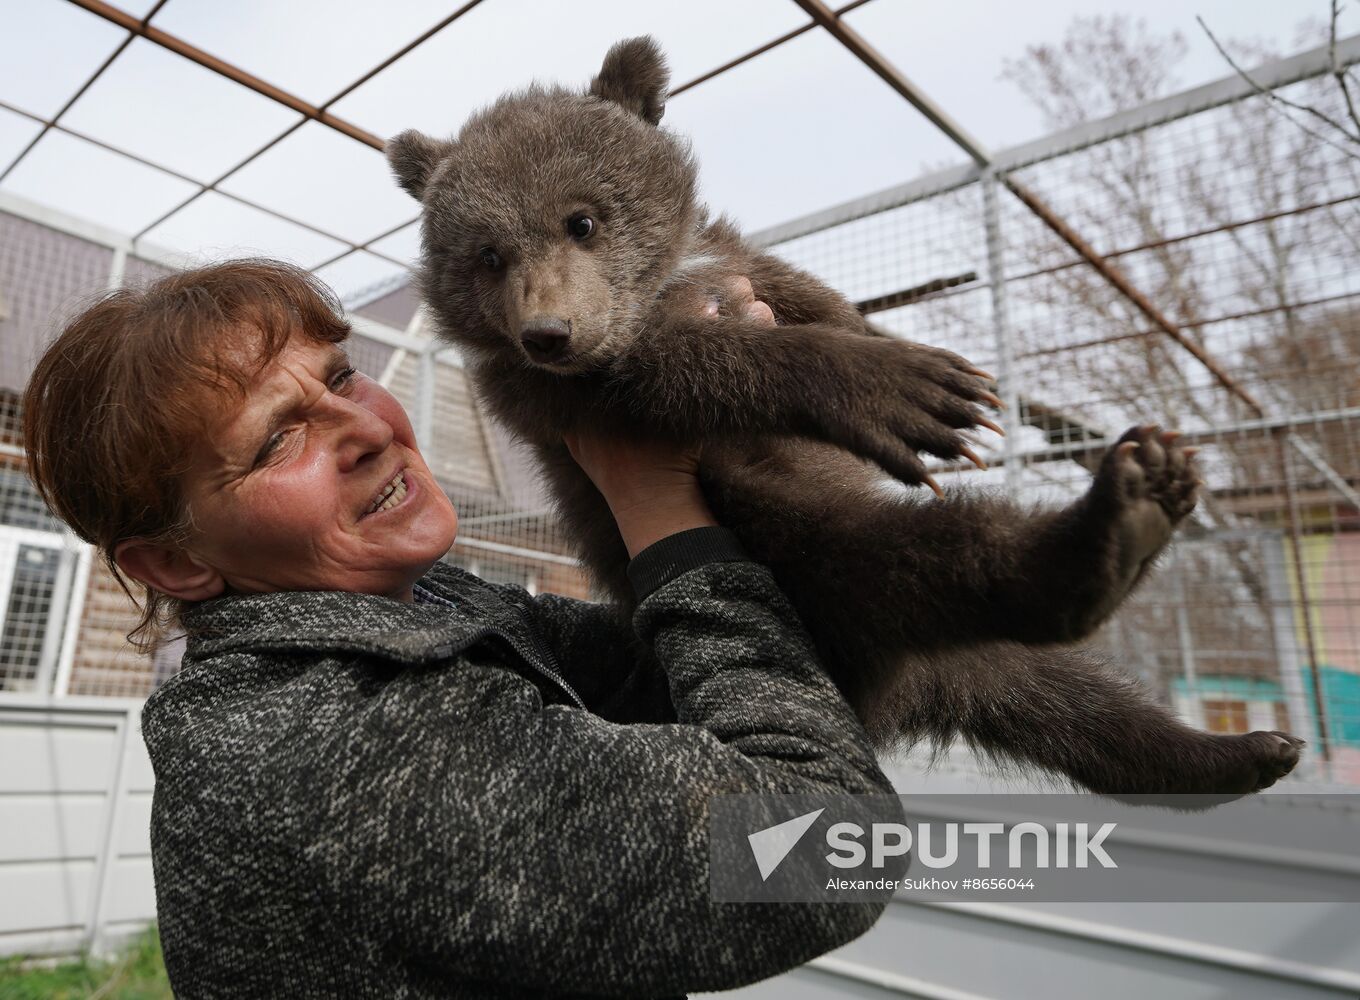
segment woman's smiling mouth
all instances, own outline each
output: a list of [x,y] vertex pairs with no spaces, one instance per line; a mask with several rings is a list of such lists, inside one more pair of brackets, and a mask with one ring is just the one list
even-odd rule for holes
[[408,491],[408,486],[404,476],[404,468],[392,477],[378,493],[360,518],[369,516],[380,511],[389,510],[397,506],[406,498]]

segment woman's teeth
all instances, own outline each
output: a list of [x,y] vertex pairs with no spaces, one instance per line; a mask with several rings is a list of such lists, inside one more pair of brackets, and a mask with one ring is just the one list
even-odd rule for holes
[[367,509],[366,515],[395,507],[406,497],[407,489],[402,473],[398,473],[384,488]]

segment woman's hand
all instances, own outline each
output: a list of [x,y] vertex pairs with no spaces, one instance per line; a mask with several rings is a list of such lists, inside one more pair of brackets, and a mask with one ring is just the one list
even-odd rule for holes
[[696,474],[699,450],[657,442],[626,441],[568,434],[563,438],[573,457],[592,479],[610,506],[631,559],[653,543],[679,531],[717,524],[699,487]]
[[[668,442],[629,440],[588,435],[564,434],[564,441],[573,457],[604,496],[614,514],[631,558],[654,542],[676,532],[717,523],[698,485],[697,474],[701,445],[681,445]],[[723,303],[714,295],[704,305],[704,315],[717,316],[723,304],[729,313],[742,314],[763,325],[774,326],[774,317],[768,305],[755,299],[750,281],[739,277],[727,282]]]

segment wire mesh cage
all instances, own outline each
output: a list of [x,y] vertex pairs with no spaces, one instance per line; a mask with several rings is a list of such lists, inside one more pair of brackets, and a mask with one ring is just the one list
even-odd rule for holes
[[[937,476],[946,487],[1004,490],[1028,502],[1057,504],[1080,496],[1104,450],[1131,424],[1154,422],[1178,430],[1197,448],[1205,484],[1200,505],[1152,579],[1096,639],[1115,663],[1134,674],[1190,722],[1219,733],[1286,728],[1310,740],[1304,776],[1360,784],[1360,305],[1360,278],[1353,273],[1360,188],[1360,153],[1312,128],[1267,92],[1239,87],[1235,93],[1136,108],[1094,130],[1077,128],[1034,144],[984,170],[946,170],[849,210],[781,226],[763,237],[773,250],[838,287],[887,333],[953,349],[1001,376],[1007,438],[982,441],[989,471],[945,465]],[[418,302],[400,280],[349,301],[357,325],[350,352],[357,367],[388,385],[412,412],[427,457],[460,511],[460,535],[449,559],[491,580],[586,597],[590,591],[534,480],[531,462],[478,409],[457,358],[421,337]],[[99,560],[47,514],[23,475],[14,392],[0,399],[0,689],[143,696],[177,668],[174,646],[150,657],[133,654],[121,638],[132,623],[130,603]],[[0,214],[0,350],[32,352],[58,313],[84,294],[162,273],[164,267],[11,215]],[[1324,67],[1279,85],[1277,97],[1337,112],[1341,98]]]

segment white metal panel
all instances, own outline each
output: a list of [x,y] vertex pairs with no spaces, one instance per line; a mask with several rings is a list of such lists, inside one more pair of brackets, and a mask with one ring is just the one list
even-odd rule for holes
[[0,866],[0,934],[56,928],[84,928],[93,898],[92,894],[97,873],[95,860],[79,860],[38,862]]
[[16,567],[18,544],[14,539],[0,535],[0,632],[3,631],[7,610],[10,587]]
[[139,730],[134,730],[130,735],[128,748],[127,771],[125,776],[126,790],[131,793],[150,792],[154,789],[154,773],[144,741]]
[[1135,950],[1113,942],[1068,936],[1043,929],[988,921],[957,909],[892,905],[872,933],[836,953],[838,957],[990,997],[1083,998],[1098,995],[1109,1000],[1142,1000],[1150,995],[1166,1000],[1219,1000],[1225,996],[1271,1000],[1354,996],[1354,986],[1331,988],[1251,972],[1168,951]]
[[122,860],[132,856],[150,856],[150,822],[152,802],[152,792],[127,792],[114,841],[116,855]]
[[10,723],[0,722],[0,793],[17,792],[104,792],[109,784],[116,738],[112,729]]
[[11,955],[61,955],[75,953],[81,948],[83,940],[83,928],[57,928],[4,933],[0,933],[0,956]]
[[[1001,905],[930,905],[895,901],[871,932],[824,960],[747,989],[721,995],[743,998],[787,997],[900,996],[943,998],[966,996],[1003,998],[1041,996],[1049,1000],[1084,1000],[1088,997],[1173,1000],[1354,998],[1360,991],[1360,904],[1116,903]],[[939,767],[928,768],[923,758],[911,756],[885,762],[885,769],[903,793],[1017,792],[1038,790],[1034,785],[990,774],[964,753],[954,753]],[[1244,859],[1232,863],[1253,867],[1263,862]]]
[[151,857],[120,858],[113,863],[108,890],[108,898],[103,912],[104,925],[127,921],[150,921],[155,919],[156,909]]
[[101,822],[108,802],[104,794],[55,795],[47,792],[0,795],[0,864],[24,861],[94,859],[99,851]]

